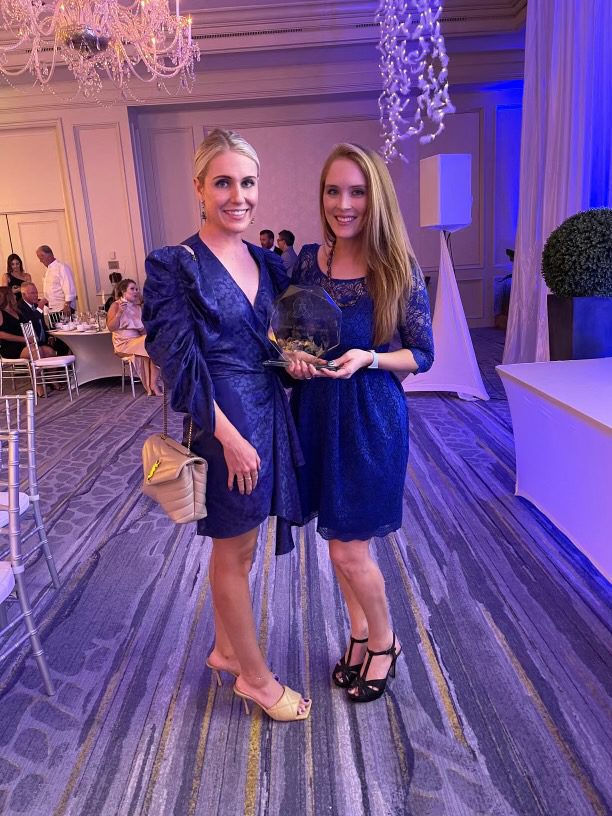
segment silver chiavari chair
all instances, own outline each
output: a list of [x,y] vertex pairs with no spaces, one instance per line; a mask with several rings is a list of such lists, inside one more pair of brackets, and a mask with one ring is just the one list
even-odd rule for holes
[[[40,499],[36,457],[35,398],[31,390],[24,395],[6,396],[0,397],[0,433],[17,432],[19,437],[19,451],[25,461],[26,488],[28,500],[28,512],[25,517],[26,527],[21,539],[24,545],[34,539],[33,545],[23,554],[24,563],[28,563],[32,556],[40,550],[43,552],[53,585],[56,589],[60,587],[60,581],[51,549],[48,540],[40,505]],[[8,552],[8,548],[0,539],[0,558],[4,558]]]
[[5,390],[5,380],[9,379],[13,390],[16,390],[16,380],[27,379],[34,386],[33,372],[32,372],[30,360],[19,358],[15,359],[11,358],[5,358],[0,355],[0,396],[4,394]]
[[122,371],[121,390],[123,394],[125,390],[125,386],[126,374],[129,378],[132,395],[135,399],[135,378],[134,355],[120,356],[122,364]]
[[[0,517],[3,524],[0,528],[0,534],[9,536],[8,558],[0,559],[0,605],[11,600],[14,595],[20,609],[16,615],[9,617],[4,610],[0,623],[0,640],[4,643],[8,641],[0,650],[0,661],[5,660],[29,639],[33,653],[42,677],[45,690],[50,696],[55,693],[29,597],[25,580],[25,563],[21,548],[21,516],[29,503],[28,495],[20,492],[19,433],[16,431],[0,434],[0,449],[6,449],[2,470],[7,470],[7,492],[0,492]],[[27,630],[22,636],[15,636],[16,629],[22,622]]]
[[[65,355],[45,358],[41,357],[36,336],[32,322],[21,323],[22,332],[24,336],[29,353],[32,372],[35,386],[41,385],[46,398],[46,385],[53,383],[66,383],[70,401],[73,402],[72,389],[76,390],[76,395],[79,396],[78,385],[75,367],[75,355]],[[40,383],[38,378],[40,374]]]
[[51,329],[55,329],[64,317],[64,313],[61,311],[56,312],[49,312],[46,317],[47,327]]

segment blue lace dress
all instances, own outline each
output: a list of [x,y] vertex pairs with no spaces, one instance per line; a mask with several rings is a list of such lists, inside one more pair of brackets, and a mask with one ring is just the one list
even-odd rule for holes
[[[324,539],[367,540],[374,536],[383,536],[401,527],[403,490],[408,458],[408,414],[406,400],[398,378],[392,373],[378,369],[361,369],[348,380],[316,379],[298,382],[293,388],[291,404],[306,464],[299,472],[300,490],[304,515],[308,519],[318,515],[318,532]],[[337,358],[351,348],[370,349],[386,353],[390,344],[373,347],[373,303],[368,294],[365,277],[352,280],[333,280],[333,295],[342,311],[340,346],[327,353],[327,359]],[[420,371],[427,371],[433,363],[433,343],[429,304],[423,276],[416,265],[413,271],[413,288],[405,306],[405,318],[397,328],[402,347],[411,349]],[[295,267],[292,282],[304,286],[326,284],[326,277],[317,264],[318,244],[303,246]]]
[[[147,331],[146,347],[150,356],[161,369],[173,410],[192,416],[194,424],[192,449],[208,461],[208,470],[206,499],[208,516],[198,522],[198,534],[220,538],[233,537],[255,528],[270,515],[277,516],[277,555],[293,548],[290,525],[301,522],[300,500],[295,470],[303,461],[285,393],[277,371],[263,366],[265,359],[278,356],[267,337],[268,317],[274,298],[283,292],[289,284],[281,259],[272,253],[250,244],[246,245],[259,266],[259,286],[253,306],[222,264],[196,234],[185,241],[195,254],[181,246],[167,247],[151,252],[146,263],[147,276],[144,288],[143,322]],[[227,487],[228,474],[221,444],[214,438],[215,402],[238,430],[256,449],[262,461],[258,483],[250,496],[240,495],[236,487],[231,491]]]

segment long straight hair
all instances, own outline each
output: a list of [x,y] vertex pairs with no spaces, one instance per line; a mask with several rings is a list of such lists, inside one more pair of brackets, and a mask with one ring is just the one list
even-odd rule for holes
[[11,274],[12,271],[11,266],[13,260],[17,260],[19,263],[19,270],[22,274],[25,272],[22,260],[19,255],[13,253],[8,256],[7,261],[7,274]]
[[367,193],[367,206],[361,239],[364,254],[367,260],[367,276],[368,290],[374,305],[374,344],[379,345],[390,341],[398,325],[404,318],[404,304],[412,286],[412,268],[416,263],[401,213],[395,189],[388,170],[382,158],[372,149],[351,143],[341,143],[336,145],[324,163],[320,180],[320,213],[326,245],[331,248],[337,238],[326,218],[323,204],[326,179],[332,164],[336,159],[345,158],[354,162],[362,171],[366,179]]

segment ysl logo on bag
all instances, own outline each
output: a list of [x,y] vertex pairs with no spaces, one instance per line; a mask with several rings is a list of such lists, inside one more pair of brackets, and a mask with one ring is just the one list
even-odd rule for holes
[[157,459],[154,463],[146,477],[148,483],[149,482],[150,482],[156,471],[159,467],[161,463],[161,459]]

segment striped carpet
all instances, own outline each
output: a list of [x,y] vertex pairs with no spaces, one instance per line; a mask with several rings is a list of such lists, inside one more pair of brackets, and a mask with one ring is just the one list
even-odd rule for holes
[[173,527],[139,492],[141,442],[160,423],[160,401],[121,393],[115,382],[87,385],[73,407],[62,393],[42,402],[39,413],[40,468],[44,511],[64,585],[56,594],[47,591],[45,567],[39,560],[28,573],[39,606],[45,646],[58,692],[47,699],[30,656],[0,666],[0,813],[33,816],[143,814],[154,816],[199,816],[246,814],[250,816],[460,816],[485,813],[494,816],[604,816],[612,811],[612,588],[533,506],[513,496],[514,460],[509,410],[493,366],[501,355],[502,334],[479,329],[474,336],[484,377],[493,399],[488,403],[464,402],[447,395],[410,396],[411,444],[403,528],[374,545],[386,581],[394,623],[405,652],[389,694],[371,705],[354,706],[330,683],[329,671],[345,645],[347,625],[324,545],[309,525],[293,554],[276,560],[272,554],[273,529],[263,529],[251,582],[261,641],[275,671],[314,700],[311,718],[304,723],[277,725],[258,713],[246,717],[228,682],[218,689],[203,662],[213,639],[207,570],[209,543],[194,536],[193,529]]

